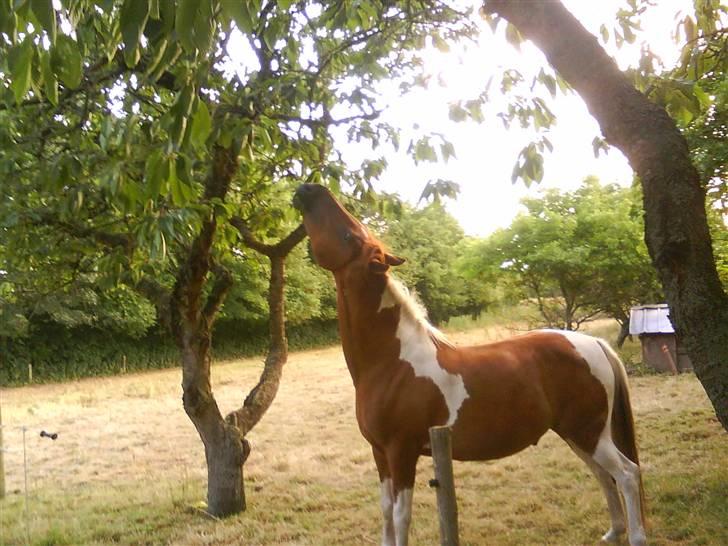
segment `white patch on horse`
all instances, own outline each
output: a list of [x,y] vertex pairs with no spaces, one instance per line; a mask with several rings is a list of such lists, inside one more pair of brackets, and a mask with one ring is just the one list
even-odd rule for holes
[[394,502],[393,484],[391,478],[385,478],[381,483],[381,496],[380,503],[383,517],[382,540],[382,546],[396,546],[395,531],[393,514]]
[[[605,427],[600,435],[600,438],[611,438],[611,418],[615,389],[615,380],[614,371],[605,353],[605,349],[597,338],[577,332],[571,331],[549,330],[565,337],[588,364],[592,375],[597,378],[604,387],[607,395],[608,409],[608,417],[605,423]],[[605,341],[604,346],[608,347]]]
[[401,283],[390,277],[381,299],[379,311],[396,305],[400,305],[400,315],[396,335],[400,341],[400,359],[408,362],[413,368],[416,377],[425,377],[431,379],[443,395],[449,414],[446,426],[451,426],[455,423],[460,408],[465,400],[469,397],[462,378],[459,374],[451,374],[441,367],[437,359],[437,344],[449,344],[445,336],[428,322],[424,308],[416,302]]
[[409,488],[399,491],[396,495],[393,510],[393,516],[396,542],[396,546],[407,546],[408,542],[408,532],[411,520],[413,490]]

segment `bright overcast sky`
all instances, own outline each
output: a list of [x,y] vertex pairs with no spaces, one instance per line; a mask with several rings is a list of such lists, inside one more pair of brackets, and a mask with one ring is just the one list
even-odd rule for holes
[[[448,105],[454,101],[473,98],[483,90],[488,79],[502,67],[512,67],[522,72],[528,81],[546,64],[543,56],[531,43],[522,44],[520,53],[485,28],[477,45],[443,54],[435,50],[426,56],[426,71],[434,76],[433,81],[445,82],[445,86],[435,84],[424,90],[418,90],[402,97],[392,94],[391,105],[384,116],[386,120],[403,129],[402,148],[406,148],[408,130],[416,124],[422,128],[441,132],[454,144],[457,156],[446,164],[416,164],[404,151],[388,155],[389,167],[376,189],[399,193],[406,200],[416,203],[427,181],[439,178],[452,180],[460,185],[461,191],[457,200],[448,202],[447,206],[469,235],[486,235],[497,228],[509,225],[518,210],[519,199],[526,195],[534,195],[543,187],[576,188],[587,175],[597,175],[603,183],[614,182],[628,186],[633,175],[623,155],[615,149],[597,159],[593,155],[592,139],[600,133],[597,125],[578,96],[559,96],[549,103],[557,117],[557,125],[547,134],[555,150],[546,156],[544,181],[528,190],[522,182],[511,184],[511,172],[519,152],[534,135],[517,127],[505,128],[496,115],[503,103],[496,100],[500,83],[494,80],[490,94],[499,104],[486,105],[484,124],[454,123],[448,119]],[[670,67],[677,58],[678,50],[672,40],[676,13],[690,5],[687,0],[660,0],[642,16],[642,31],[633,45],[626,44],[618,51],[612,42],[606,47],[622,68],[636,64],[643,40]],[[604,23],[611,30],[615,23],[615,13],[624,2],[613,0],[602,1],[564,0],[566,7],[593,33],[598,35],[600,25]]]

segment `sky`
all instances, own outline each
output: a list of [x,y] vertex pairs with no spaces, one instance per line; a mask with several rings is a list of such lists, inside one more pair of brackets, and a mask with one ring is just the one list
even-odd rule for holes
[[[586,176],[595,175],[604,183],[631,184],[632,172],[624,156],[615,148],[595,159],[591,141],[601,132],[579,97],[560,95],[549,103],[557,118],[557,124],[547,134],[555,150],[546,156],[544,181],[527,189],[522,181],[511,183],[511,173],[519,152],[535,136],[532,131],[513,127],[506,129],[496,115],[505,103],[498,95],[499,85],[494,81],[490,93],[494,101],[484,109],[486,120],[481,124],[449,121],[448,112],[450,102],[475,97],[483,90],[489,78],[505,67],[517,68],[529,79],[547,64],[541,52],[529,43],[522,44],[519,51],[507,44],[502,37],[495,36],[484,25],[477,45],[453,48],[446,55],[431,47],[425,56],[425,71],[433,76],[433,86],[400,96],[395,89],[384,95],[390,106],[383,115],[385,120],[402,129],[403,150],[386,154],[390,165],[375,189],[400,193],[403,199],[416,204],[428,180],[440,178],[452,180],[461,186],[457,200],[448,200],[446,206],[469,235],[484,236],[498,228],[508,226],[519,210],[519,200],[525,196],[533,196],[545,188],[575,189]],[[659,0],[641,18],[641,30],[635,43],[617,49],[612,40],[605,47],[622,69],[636,65],[643,41],[669,66],[679,57],[679,50],[672,38],[678,12],[687,13],[689,0]],[[416,164],[405,152],[407,139],[414,125],[444,134],[454,144],[457,157],[444,164]],[[599,36],[600,24],[606,24],[610,31],[615,24],[615,13],[625,3],[615,0],[596,1],[564,0],[565,5],[589,31]],[[348,153],[354,157],[371,151],[349,149]]]

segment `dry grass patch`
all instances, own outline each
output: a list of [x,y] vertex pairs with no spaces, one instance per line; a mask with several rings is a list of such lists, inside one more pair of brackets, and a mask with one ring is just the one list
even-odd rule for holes
[[[205,495],[204,455],[195,431],[182,410],[178,369],[1,391],[6,445],[14,451],[6,455],[8,497],[0,502],[1,544],[24,544],[23,469],[19,425],[26,425],[30,484],[30,531],[33,544],[301,545],[378,545],[380,523],[377,475],[368,445],[359,434],[354,417],[352,384],[338,347],[292,354],[278,397],[268,414],[250,436],[253,450],[245,469],[249,511],[223,521],[212,521],[196,508]],[[728,544],[728,454],[728,438],[715,419],[701,386],[692,375],[639,377],[631,380],[649,507],[652,545]],[[554,434],[547,434],[537,446],[513,457],[488,463],[455,463],[463,545],[592,544],[608,527],[607,509],[597,484],[585,467]],[[220,363],[214,367],[215,394],[222,408],[231,409],[240,403],[260,371],[259,359]],[[414,500],[412,544],[437,544],[435,497],[426,484],[432,473],[430,459],[421,459]],[[486,337],[484,330],[455,335],[457,342],[473,342]],[[38,437],[41,429],[60,433],[56,442]],[[486,334],[489,339],[506,335],[507,331]]]

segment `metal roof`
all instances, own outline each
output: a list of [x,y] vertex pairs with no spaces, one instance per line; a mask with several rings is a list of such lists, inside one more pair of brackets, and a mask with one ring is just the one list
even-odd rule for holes
[[674,333],[673,327],[669,319],[669,308],[667,304],[656,304],[652,305],[635,306],[631,308],[630,313],[629,333],[632,335],[655,333]]

